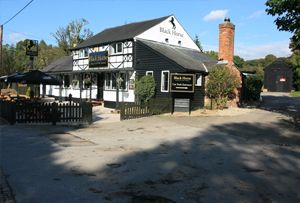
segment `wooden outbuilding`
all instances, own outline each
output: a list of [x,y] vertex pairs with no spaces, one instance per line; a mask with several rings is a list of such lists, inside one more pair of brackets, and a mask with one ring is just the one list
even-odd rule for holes
[[293,86],[293,73],[291,65],[286,62],[282,59],[278,59],[264,68],[264,88],[268,90],[270,92],[289,92],[292,90]]

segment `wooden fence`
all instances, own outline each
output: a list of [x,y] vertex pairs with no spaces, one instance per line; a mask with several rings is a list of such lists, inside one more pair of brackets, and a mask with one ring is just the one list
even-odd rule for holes
[[82,122],[92,123],[92,107],[91,103],[84,102],[80,103],[52,103],[30,102],[20,102],[0,101],[0,116],[11,124],[20,123],[52,123],[54,126],[57,123]]
[[145,104],[127,103],[123,104],[120,109],[120,119],[123,120],[133,119],[155,115],[161,114],[164,113],[168,113],[172,111],[172,100],[168,98],[166,99],[153,99],[148,102],[150,103]]

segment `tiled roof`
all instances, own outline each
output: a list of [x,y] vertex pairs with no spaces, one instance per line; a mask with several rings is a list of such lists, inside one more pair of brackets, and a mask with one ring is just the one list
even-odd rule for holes
[[140,22],[132,23],[124,25],[106,29],[90,38],[77,45],[74,49],[78,49],[86,47],[90,47],[96,45],[120,41],[129,39],[133,39],[136,36],[142,33],[152,27],[158,24],[168,18],[169,16],[159,18]]

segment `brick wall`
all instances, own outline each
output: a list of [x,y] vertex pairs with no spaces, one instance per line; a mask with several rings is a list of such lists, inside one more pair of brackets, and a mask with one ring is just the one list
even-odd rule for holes
[[228,65],[231,66],[233,65],[234,47],[234,39],[235,25],[230,22],[229,19],[225,19],[225,21],[221,24],[219,24],[219,56],[218,54],[219,59],[225,60],[228,61]]

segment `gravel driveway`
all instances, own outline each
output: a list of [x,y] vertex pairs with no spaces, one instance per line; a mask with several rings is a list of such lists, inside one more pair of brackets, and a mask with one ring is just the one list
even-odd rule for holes
[[252,109],[234,115],[220,116],[209,116],[187,117],[161,116],[111,123],[98,123],[87,127],[47,126],[1,125],[0,148],[1,164],[8,177],[8,181],[15,193],[17,202],[151,202],[181,202],[185,203],[208,202],[300,202],[300,131],[290,123],[290,118],[283,114],[264,110]]

